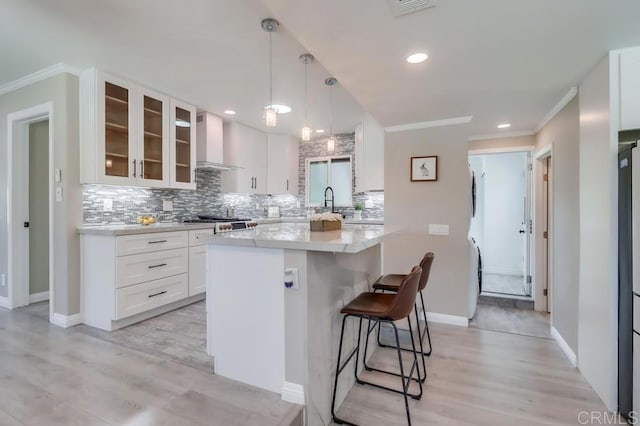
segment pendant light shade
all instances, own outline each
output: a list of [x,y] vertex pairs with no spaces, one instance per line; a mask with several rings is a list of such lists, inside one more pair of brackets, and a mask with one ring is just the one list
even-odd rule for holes
[[325,85],[329,86],[330,108],[330,136],[327,142],[327,151],[331,152],[335,150],[336,140],[333,133],[333,103],[332,88],[336,83],[337,85],[337,81],[334,77],[330,77],[325,80]]
[[308,106],[308,85],[307,70],[307,66],[314,61],[314,57],[310,54],[301,54],[299,57],[300,61],[303,62],[305,71],[304,77],[305,83],[304,92],[305,90],[305,108],[304,125],[301,132],[301,137],[303,141],[311,141],[311,129],[308,124],[308,118],[307,114]]
[[276,31],[280,23],[276,20],[271,18],[262,19],[261,26],[263,30],[269,33],[269,103],[267,108],[265,108],[263,117],[265,125],[268,127],[277,127],[277,110],[273,106],[272,91],[272,33]]

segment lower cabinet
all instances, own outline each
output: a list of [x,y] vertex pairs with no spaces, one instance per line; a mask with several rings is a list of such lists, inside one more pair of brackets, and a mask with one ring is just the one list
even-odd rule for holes
[[167,309],[181,306],[177,302],[191,303],[196,300],[195,296],[204,295],[206,288],[206,247],[201,237],[212,234],[212,229],[199,229],[190,231],[180,231],[119,236],[86,234],[81,234],[82,268],[82,290],[83,322],[91,326],[110,331],[145,319],[162,312],[161,307],[171,304]]

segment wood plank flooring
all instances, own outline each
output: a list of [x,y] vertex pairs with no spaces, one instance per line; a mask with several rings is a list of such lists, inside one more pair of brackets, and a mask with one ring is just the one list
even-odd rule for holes
[[281,401],[279,395],[245,385],[159,357],[99,339],[71,328],[66,330],[51,325],[41,317],[17,310],[13,312],[0,308],[0,425],[221,425],[301,425],[301,407]]
[[[409,400],[414,425],[578,425],[578,413],[582,410],[606,410],[604,405],[577,369],[573,368],[555,342],[551,340],[478,329],[432,324],[430,328],[434,347],[432,356],[428,359],[428,378],[421,401]],[[402,396],[370,387],[355,385],[337,414],[344,419],[363,425],[406,425]],[[379,348],[373,356],[373,365],[389,369],[397,368],[397,359],[394,350]],[[383,378],[384,383],[393,386],[400,384],[398,378]],[[365,372],[367,379],[381,379]]]
[[[73,328],[65,330],[50,325],[40,316],[0,308],[0,425],[302,425],[300,407],[281,401],[279,396],[186,366],[181,363],[96,338]],[[605,410],[604,405],[577,370],[571,367],[555,341],[486,330],[431,324],[434,352],[428,362],[428,379],[421,401],[410,400],[414,425],[576,425],[580,410]],[[356,384],[339,411],[340,416],[361,425],[406,425],[402,396]],[[397,369],[395,351],[378,348],[373,357],[373,365]],[[387,385],[397,385],[398,378],[383,378]]]
[[552,339],[550,331],[549,314],[532,310],[501,306],[495,304],[479,303],[475,314],[469,325],[475,328],[530,336],[548,339]]

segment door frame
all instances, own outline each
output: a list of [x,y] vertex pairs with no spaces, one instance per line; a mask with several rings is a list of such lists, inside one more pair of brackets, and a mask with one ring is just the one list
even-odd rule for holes
[[8,237],[7,241],[8,257],[8,299],[9,309],[29,305],[29,282],[25,279],[29,273],[29,261],[28,256],[18,254],[28,246],[28,235],[17,232],[19,223],[23,220],[25,212],[25,205],[28,211],[28,202],[29,192],[20,190],[24,183],[19,182],[18,176],[26,167],[20,168],[27,162],[27,171],[29,158],[25,154],[25,144],[28,152],[29,136],[29,124],[45,120],[49,120],[49,138],[48,142],[49,154],[48,164],[49,210],[48,215],[49,225],[49,317],[51,322],[54,310],[54,216],[55,188],[53,176],[54,172],[54,148],[53,121],[54,117],[53,102],[48,102],[11,113],[7,115],[7,223]]
[[[535,146],[529,146],[479,149],[468,150],[468,157],[474,155],[502,154],[509,153],[529,153],[528,161],[534,170],[527,170],[526,182],[527,200],[528,215],[530,222],[535,230],[535,212],[536,208],[535,175],[534,158],[537,159],[537,155],[535,151]],[[526,241],[529,257],[528,261],[529,267],[525,265],[524,278],[526,282],[527,274],[531,274],[531,293],[529,297],[533,299],[535,304],[537,299],[536,270],[535,244],[529,224],[525,224],[526,231],[528,231]]]
[[[550,312],[550,325],[553,326],[553,300],[554,288],[553,284],[554,270],[554,212],[553,207],[554,203],[553,174],[553,143],[535,153],[534,172],[535,207],[534,212],[535,275],[540,277],[539,281],[540,285],[536,289],[536,296],[534,300],[534,309],[537,311]],[[547,210],[548,217],[547,222],[547,228],[548,234],[546,260],[544,254],[544,243],[543,233],[544,222],[542,218],[544,214],[543,186],[544,168],[546,160],[549,159],[547,190],[548,197]],[[547,296],[544,296],[544,288],[548,289]]]

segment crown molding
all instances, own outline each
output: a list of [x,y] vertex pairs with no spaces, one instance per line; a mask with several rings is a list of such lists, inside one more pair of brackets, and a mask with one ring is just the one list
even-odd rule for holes
[[572,86],[569,90],[551,110],[546,114],[542,120],[535,129],[536,134],[550,122],[567,104],[573,100],[578,93],[578,89],[577,86]]
[[3,95],[46,79],[63,73],[68,73],[79,76],[81,71],[79,69],[64,63],[59,63],[27,75],[13,81],[0,86],[0,95]]
[[471,136],[468,140],[471,141],[477,141],[494,139],[498,139],[518,137],[527,136],[531,136],[536,134],[536,132],[529,130],[524,131],[517,131],[500,133],[480,135]]
[[457,117],[445,119],[431,121],[410,123],[391,126],[385,127],[384,130],[389,133],[421,129],[437,127],[450,126],[454,125],[465,124],[471,122],[474,116],[465,116],[463,117]]

